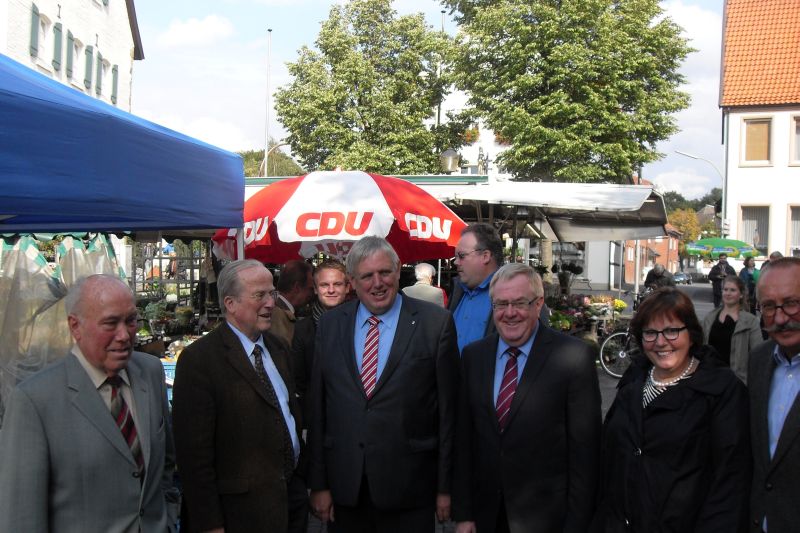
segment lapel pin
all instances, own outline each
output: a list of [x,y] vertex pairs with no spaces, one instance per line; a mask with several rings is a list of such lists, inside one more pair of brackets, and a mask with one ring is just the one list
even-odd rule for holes
[[411,325],[415,325],[415,323],[417,322],[413,321],[412,320]]

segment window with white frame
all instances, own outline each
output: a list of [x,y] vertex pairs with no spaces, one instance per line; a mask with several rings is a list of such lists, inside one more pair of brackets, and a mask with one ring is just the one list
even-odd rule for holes
[[634,248],[630,247],[628,247],[627,250],[627,261],[633,261],[634,259]]
[[800,207],[790,207],[790,248],[796,248],[800,249]]
[[743,119],[742,150],[742,163],[746,165],[761,164],[769,164],[771,159],[771,129],[772,119],[770,118],[760,117]]
[[795,165],[800,165],[800,115],[795,115],[791,117],[790,130],[790,164]]
[[753,206],[751,207],[741,207],[742,225],[740,231],[740,239],[748,243],[752,243],[755,248],[763,255],[768,255],[769,233],[769,206],[760,207]]

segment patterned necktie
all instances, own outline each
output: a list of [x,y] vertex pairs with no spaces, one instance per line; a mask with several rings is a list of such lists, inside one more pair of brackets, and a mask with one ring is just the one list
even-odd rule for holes
[[510,409],[517,386],[518,376],[517,358],[521,353],[519,349],[512,347],[505,352],[509,355],[506,365],[497,399],[496,408],[497,416],[500,429],[504,431],[508,422]]
[[144,461],[139,438],[132,415],[124,399],[120,389],[122,384],[122,380],[120,376],[113,376],[106,379],[111,388],[111,393],[110,412],[130,449],[139,469],[140,475],[144,467]]
[[368,318],[369,326],[364,346],[361,374],[359,374],[368,400],[373,395],[377,380],[379,334],[378,325],[380,321],[377,317],[372,316]]
[[294,469],[294,448],[286,421],[283,416],[278,397],[265,369],[263,361],[263,351],[260,345],[256,344],[253,349],[254,365],[257,376],[264,386],[268,396],[273,403],[278,407],[276,422],[278,426],[283,428],[284,454],[284,474],[287,480],[292,476]]

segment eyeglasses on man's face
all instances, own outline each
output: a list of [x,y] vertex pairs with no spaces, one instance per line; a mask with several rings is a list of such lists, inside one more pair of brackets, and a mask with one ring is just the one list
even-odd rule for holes
[[642,331],[642,340],[648,342],[655,342],[660,334],[667,340],[673,341],[677,339],[682,331],[687,330],[686,326],[681,327],[671,327],[661,330],[647,329]]
[[465,252],[457,251],[453,259],[456,260],[464,260],[464,258],[471,254],[475,252],[482,252],[486,250],[484,249],[476,249],[469,251]]
[[276,289],[269,291],[259,291],[250,295],[250,298],[254,300],[262,303],[270,299],[274,301],[278,299],[279,291]]
[[538,300],[538,297],[530,300],[501,301],[493,301],[491,305],[494,311],[505,311],[512,308],[518,311],[523,311],[529,309],[532,304]]
[[773,302],[765,302],[760,304],[762,316],[763,315],[770,318],[776,315],[778,309],[780,309],[788,316],[793,316],[800,312],[800,300],[791,299],[784,301],[782,305],[778,305]]

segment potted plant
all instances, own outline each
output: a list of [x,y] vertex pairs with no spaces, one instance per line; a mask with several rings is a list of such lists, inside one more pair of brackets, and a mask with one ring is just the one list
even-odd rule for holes
[[159,300],[147,304],[144,310],[145,317],[148,321],[150,325],[150,330],[153,335],[163,335],[168,320],[167,305],[165,301]]

